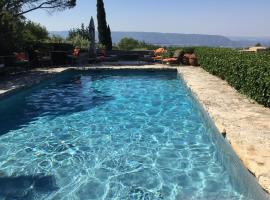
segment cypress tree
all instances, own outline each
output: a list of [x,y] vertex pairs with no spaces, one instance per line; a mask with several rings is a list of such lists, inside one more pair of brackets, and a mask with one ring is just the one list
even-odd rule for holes
[[107,36],[107,31],[108,33],[107,29],[106,14],[105,12],[103,0],[97,0],[97,13],[98,29],[98,34],[99,42],[104,45],[107,46],[106,44]]
[[108,50],[112,50],[112,43],[111,30],[109,25],[108,24],[107,31],[107,39],[106,44],[107,42],[106,49]]

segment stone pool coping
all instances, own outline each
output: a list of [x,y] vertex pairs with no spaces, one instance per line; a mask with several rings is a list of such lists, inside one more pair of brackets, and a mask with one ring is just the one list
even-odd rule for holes
[[165,65],[152,65],[130,66],[113,66],[101,65],[99,66],[73,67],[63,67],[43,69],[36,69],[22,74],[18,77],[14,75],[0,81],[0,98],[18,91],[24,88],[29,87],[56,76],[58,74],[71,69],[83,70],[94,69],[176,69],[196,98],[200,102],[204,109],[212,119],[220,133],[226,132],[226,138],[238,156],[242,161],[246,167],[256,178],[265,191],[270,192],[270,109],[262,106],[252,101],[239,93],[224,81],[208,73],[202,69],[197,67],[184,66],[180,67],[172,67]]
[[264,190],[270,193],[270,109],[256,103],[238,92],[224,81],[219,78],[208,73],[201,68],[195,67],[178,67],[178,72],[197,99],[214,122],[220,133],[226,133],[226,138],[244,165],[255,177]]
[[18,73],[14,73],[6,75],[2,75],[0,78],[0,99],[17,92],[18,91],[24,89],[22,88],[27,88],[37,84],[43,81],[51,78],[58,74],[67,70],[69,68],[64,68],[58,67],[60,68],[36,69],[35,69],[28,71]]
[[30,87],[39,83],[43,81],[54,77],[58,74],[72,69],[78,70],[103,69],[176,69],[176,67],[171,67],[159,64],[151,65],[126,65],[122,66],[121,64],[112,65],[115,63],[109,63],[104,65],[100,64],[96,65],[87,65],[84,67],[62,67],[42,68],[38,68],[31,70],[23,72],[17,73],[13,73],[8,75],[4,75],[0,76],[0,99],[5,97],[18,91],[24,88]]

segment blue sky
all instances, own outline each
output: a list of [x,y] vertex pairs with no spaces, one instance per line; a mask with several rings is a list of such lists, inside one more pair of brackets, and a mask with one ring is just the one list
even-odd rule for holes
[[[185,0],[104,0],[107,14],[107,20],[111,27],[112,31],[134,31],[157,32],[189,33],[208,34],[219,34],[227,36],[270,36],[270,25],[269,21],[270,17],[270,0],[195,0],[191,1]],[[91,16],[94,16],[96,21],[96,0],[77,0],[77,6],[73,9],[49,14],[45,11],[37,10],[26,15],[26,17],[47,27],[51,31],[68,30],[72,28],[80,26],[81,23],[88,23]]]

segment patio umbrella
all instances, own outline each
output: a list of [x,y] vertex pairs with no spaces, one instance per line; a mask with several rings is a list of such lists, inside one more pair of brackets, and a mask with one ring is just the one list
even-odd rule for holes
[[89,42],[90,40],[89,49],[89,57],[96,57],[96,51],[95,36],[95,26],[94,21],[92,16],[90,21],[89,28]]

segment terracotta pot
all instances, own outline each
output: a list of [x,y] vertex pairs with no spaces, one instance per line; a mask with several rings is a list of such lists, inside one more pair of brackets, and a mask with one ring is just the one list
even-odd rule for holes
[[198,62],[197,58],[195,54],[191,54],[189,57],[189,64],[193,66],[198,66]]
[[183,64],[186,65],[190,65],[189,60],[189,58],[191,54],[185,53],[187,54],[184,54],[182,61]]

